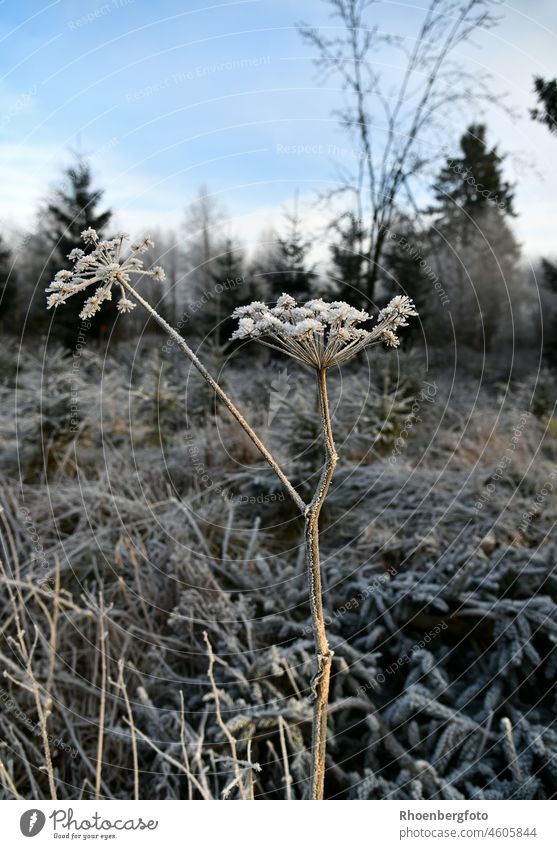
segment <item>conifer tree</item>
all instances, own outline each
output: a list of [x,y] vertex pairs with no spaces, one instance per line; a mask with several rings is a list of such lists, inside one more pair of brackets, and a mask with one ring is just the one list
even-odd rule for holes
[[473,218],[489,207],[498,207],[505,215],[514,215],[512,186],[503,177],[503,165],[504,157],[499,154],[496,147],[488,147],[486,141],[486,128],[484,124],[471,124],[460,140],[460,156],[449,158],[441,171],[433,188],[439,211],[447,218],[461,211]]
[[[14,310],[16,301],[16,286],[17,288],[16,274],[11,259],[11,254],[1,235],[0,238],[0,327],[5,328],[10,312]],[[13,315],[9,323],[13,326]]]
[[531,117],[535,120],[546,125],[552,133],[557,134],[557,78],[550,80],[545,80],[540,77],[536,77],[534,81],[534,87],[539,103],[543,108],[538,108],[531,110]]
[[518,290],[518,266],[520,250],[508,222],[509,216],[514,216],[513,201],[513,188],[503,175],[504,156],[487,144],[485,124],[471,124],[460,139],[460,156],[447,159],[433,187],[436,205],[429,210],[433,217],[428,236],[432,265],[439,269],[450,291],[451,311],[457,327],[456,332],[460,341],[479,350],[491,351],[497,347],[502,330],[512,325],[512,316],[504,312],[511,309],[509,292]]
[[486,142],[486,126],[481,124],[472,124],[462,136],[460,142],[460,156],[449,158],[442,169],[434,186],[434,194],[438,204],[438,210],[445,217],[451,217],[462,210],[468,216],[475,217],[490,206],[496,206],[505,214],[514,215],[512,186],[503,178],[502,165],[504,160],[495,147],[489,148]]
[[[544,355],[548,362],[553,366],[557,366],[557,310],[548,310],[549,315],[546,319],[547,323],[547,330],[544,334]],[[542,259],[542,263],[543,281],[546,288],[550,293],[550,298],[554,300],[557,295],[557,264],[553,263],[546,259]]]
[[311,241],[304,237],[296,200],[293,211],[285,214],[287,225],[285,235],[277,237],[276,244],[271,254],[269,265],[262,275],[269,285],[269,299],[277,299],[283,292],[298,298],[304,298],[310,296],[312,282],[317,276],[314,265],[308,263],[308,256],[312,247]]
[[367,290],[365,280],[366,258],[364,245],[365,235],[361,221],[352,213],[346,213],[334,223],[333,228],[339,236],[332,244],[330,249],[331,261],[331,275],[338,287],[337,293],[340,300],[346,300],[351,303],[358,304],[365,296]]
[[210,273],[213,284],[211,291],[211,298],[204,311],[206,315],[210,317],[214,325],[215,338],[218,344],[229,339],[234,326],[231,316],[233,311],[236,307],[252,300],[253,289],[249,285],[246,273],[244,253],[241,249],[235,248],[231,238],[227,237],[224,243],[223,250],[215,259]]
[[[557,134],[557,78],[552,80],[545,80],[538,76],[534,81],[535,90],[540,104],[544,109],[531,109],[531,117],[535,120],[546,125],[551,133]],[[557,365],[557,311],[550,317],[548,333],[544,345],[544,354],[551,364]],[[557,265],[544,258],[542,265],[545,285],[553,294],[557,294]]]
[[[426,232],[421,232],[415,221],[402,216],[389,233],[389,242],[384,257],[384,287],[389,295],[407,295],[413,300],[420,315],[421,324],[427,324],[432,311],[437,308],[438,300],[435,296],[434,285],[437,276],[432,264],[433,260],[428,251],[429,245]],[[404,336],[406,347],[421,335],[421,329],[419,323],[415,323]]]
[[[67,255],[81,239],[80,232],[91,227],[103,236],[112,216],[111,210],[98,211],[103,195],[103,190],[93,188],[91,170],[87,161],[81,156],[77,156],[75,162],[65,169],[62,182],[55,191],[45,210],[49,242],[50,256],[44,273],[48,283],[59,269],[72,268]],[[82,306],[69,302],[63,309],[56,311],[52,320],[51,333],[55,335],[65,344],[72,346],[76,336],[76,329],[79,325],[78,314]],[[100,321],[93,324],[90,333],[98,335],[104,333],[112,323],[116,315],[115,307],[110,303],[104,303],[102,309]]]

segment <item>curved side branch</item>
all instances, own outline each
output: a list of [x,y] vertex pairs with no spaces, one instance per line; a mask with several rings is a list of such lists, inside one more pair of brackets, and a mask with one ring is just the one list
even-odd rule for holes
[[157,323],[165,330],[195,367],[244,430],[281,481],[299,510],[304,513],[306,509],[306,505],[272,455],[225,392],[210,374],[180,334],[128,283],[124,282],[123,285],[148,312]]
[[319,543],[319,515],[329,489],[338,458],[332,433],[326,383],[326,370],[322,369],[317,372],[319,391],[321,419],[325,448],[325,464],[314,496],[305,513],[306,522],[305,531],[308,565],[310,604],[318,669],[312,680],[314,707],[312,735],[311,799],[323,800],[325,769],[327,726],[327,716],[330,674],[333,654],[329,647],[326,631],[323,607]]

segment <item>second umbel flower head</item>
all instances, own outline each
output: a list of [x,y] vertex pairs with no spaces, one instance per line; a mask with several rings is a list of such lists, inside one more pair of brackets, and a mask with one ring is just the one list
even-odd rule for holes
[[400,341],[396,333],[399,327],[408,326],[407,317],[419,315],[411,299],[406,296],[397,296],[379,313],[375,327],[368,329],[358,326],[372,320],[372,316],[363,310],[359,310],[342,301],[327,302],[322,299],[314,299],[299,305],[291,296],[283,294],[273,308],[259,301],[237,308],[232,315],[239,320],[238,328],[232,335],[233,339],[256,339],[266,345],[279,350],[307,366],[320,369],[326,369],[346,362],[368,346],[382,342],[391,347],[398,347]]

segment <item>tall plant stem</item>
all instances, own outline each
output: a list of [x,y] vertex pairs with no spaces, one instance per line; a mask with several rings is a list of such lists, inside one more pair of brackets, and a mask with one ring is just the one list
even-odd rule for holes
[[325,368],[317,371],[321,420],[325,447],[325,462],[315,494],[305,513],[305,532],[308,566],[310,605],[318,669],[312,680],[314,704],[312,736],[311,798],[315,800],[323,800],[326,754],[327,720],[330,674],[333,654],[329,647],[326,631],[322,597],[322,588],[319,543],[319,517],[321,509],[327,495],[338,459],[333,438],[328,400]]
[[180,349],[191,362],[211,388],[244,430],[281,481],[299,510],[303,513],[306,509],[306,505],[272,455],[219,384],[213,378],[180,334],[127,282],[122,282],[124,286],[176,343]]
[[175,342],[241,426],[277,475],[305,519],[305,538],[308,566],[310,605],[318,668],[311,682],[314,705],[312,732],[311,799],[323,800],[326,748],[328,697],[332,657],[327,638],[323,608],[319,543],[319,516],[330,486],[338,458],[333,438],[326,382],[326,369],[317,369],[321,423],[325,449],[325,462],[314,497],[308,505],[304,502],[269,451],[228,396],[207,370],[179,333],[126,281],[123,285]]

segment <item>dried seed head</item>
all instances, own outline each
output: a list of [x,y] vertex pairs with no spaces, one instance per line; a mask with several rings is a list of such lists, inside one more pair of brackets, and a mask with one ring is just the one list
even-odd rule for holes
[[238,328],[233,334],[232,339],[254,338],[272,347],[278,349],[302,363],[313,368],[328,368],[345,362],[370,345],[384,342],[391,347],[397,347],[400,343],[395,331],[398,327],[407,326],[407,317],[417,315],[413,302],[406,296],[396,296],[380,313],[375,327],[370,331],[356,325],[372,320],[367,312],[355,308],[344,302],[326,302],[322,299],[313,299],[299,306],[290,295],[283,294],[272,308],[259,301],[237,308],[232,316],[239,319]]
[[160,281],[165,279],[164,270],[158,265],[149,270],[144,270],[143,261],[137,256],[155,245],[152,240],[147,237],[131,248],[131,252],[122,257],[123,244],[130,239],[126,232],[110,240],[100,240],[96,231],[90,227],[81,233],[84,245],[92,248],[88,254],[80,248],[75,248],[68,254],[68,258],[74,265],[72,270],[59,271],[47,289],[47,308],[57,307],[73,295],[87,289],[94,284],[99,284],[94,294],[87,299],[80,314],[80,318],[87,319],[96,314],[104,302],[112,299],[112,287],[117,284],[122,294],[117,306],[118,313],[128,313],[136,306],[128,297],[124,285],[129,284],[131,274],[145,275]]

